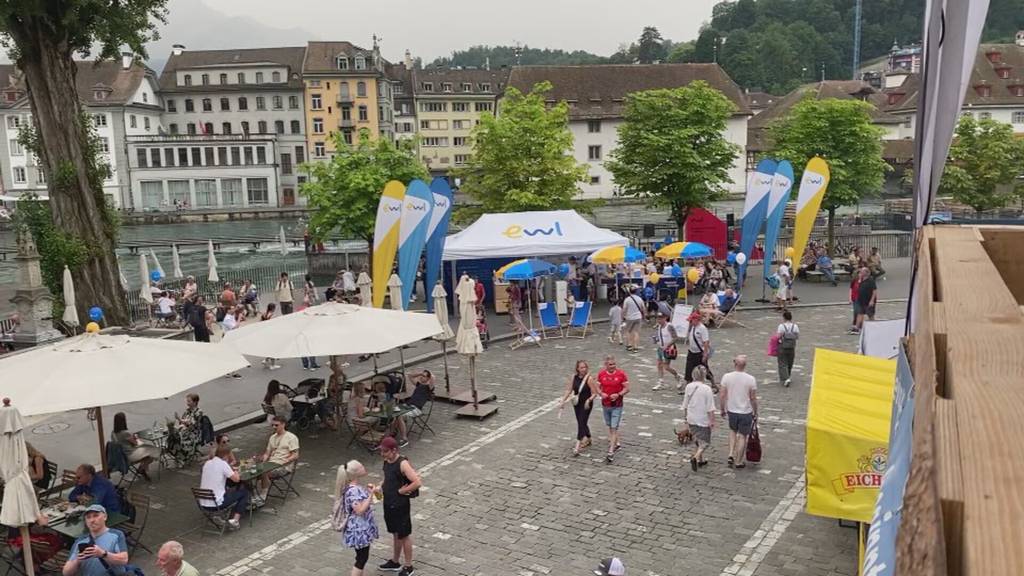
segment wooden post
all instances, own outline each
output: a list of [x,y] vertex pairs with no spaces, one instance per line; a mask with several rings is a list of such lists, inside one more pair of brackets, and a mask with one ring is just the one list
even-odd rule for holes
[[22,552],[24,559],[26,574],[35,574],[33,563],[33,554],[31,546],[29,527],[26,525],[21,525],[19,529],[22,540]]

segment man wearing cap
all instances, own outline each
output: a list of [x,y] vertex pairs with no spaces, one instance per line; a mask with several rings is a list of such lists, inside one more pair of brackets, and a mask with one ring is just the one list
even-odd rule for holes
[[93,503],[103,506],[105,510],[113,512],[120,512],[120,502],[114,486],[107,478],[96,473],[95,467],[89,464],[82,464],[75,470],[76,485],[69,493],[68,498],[69,502],[86,504]]
[[123,566],[128,563],[129,557],[125,536],[121,531],[108,529],[106,525],[107,515],[106,509],[101,504],[92,504],[84,511],[85,525],[89,533],[78,538],[71,547],[69,558],[62,570],[64,576],[104,576],[122,572],[110,570],[114,566]]
[[625,323],[625,332],[626,348],[627,352],[635,352],[638,350],[640,329],[644,316],[645,305],[643,299],[637,292],[637,287],[634,285],[630,285],[628,294],[623,300],[622,306]]
[[623,562],[618,557],[613,557],[602,560],[593,572],[594,576],[625,576],[626,572]]
[[[384,514],[387,531],[393,535],[393,557],[378,568],[383,571],[399,572],[399,576],[410,576],[414,575],[411,511],[411,499],[417,496],[422,483],[417,472],[405,457],[399,454],[397,442],[394,437],[388,436],[381,441],[380,451],[384,461],[383,468],[383,482],[382,486]],[[400,563],[400,557],[404,553],[405,565]]]

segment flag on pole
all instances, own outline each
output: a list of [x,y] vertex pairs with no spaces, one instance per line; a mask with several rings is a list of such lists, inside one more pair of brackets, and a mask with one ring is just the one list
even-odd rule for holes
[[[773,259],[775,246],[778,238],[785,209],[790,197],[794,177],[791,162],[783,160],[778,165],[774,174],[768,204],[768,213],[765,234],[764,278],[768,278],[770,274],[770,266]],[[798,261],[793,263],[798,265]]]
[[[434,205],[433,195],[426,183],[418,179],[410,182],[405,195],[399,229],[399,274],[402,284],[401,292],[402,308],[407,310],[415,284],[420,259],[425,245]],[[428,291],[425,290],[425,299],[429,302]]]
[[[443,249],[448,231],[452,207],[452,192],[447,179],[438,176],[431,181],[430,188],[434,201],[434,205],[429,227],[427,231],[426,252],[426,267],[424,277],[424,290],[432,294],[437,280],[441,273]],[[428,311],[433,311],[435,301],[431,297],[427,302]]]
[[386,184],[379,201],[373,240],[372,285],[373,306],[382,308],[388,283],[398,248],[399,238],[399,228],[403,201],[406,191],[405,185],[397,181],[391,181]]
[[764,159],[759,162],[748,180],[742,220],[740,252],[746,256],[746,261],[740,267],[737,286],[741,289],[747,263],[750,259],[752,250],[762,225],[766,217],[770,190],[777,164],[774,160]]
[[795,228],[793,240],[794,254],[794,263],[800,262],[829,183],[830,173],[827,163],[821,157],[814,157],[808,163],[803,173],[798,194]]

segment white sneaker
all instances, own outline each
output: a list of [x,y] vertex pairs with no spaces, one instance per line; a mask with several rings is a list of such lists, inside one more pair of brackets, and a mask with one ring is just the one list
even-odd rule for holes
[[238,530],[240,527],[240,521],[237,519],[233,518],[228,520],[228,526],[230,530]]
[[783,384],[784,387],[789,387],[791,383],[791,379],[786,379]]
[[269,369],[272,370],[276,370],[281,368],[281,366],[276,364],[269,366]]
[[663,385],[663,382],[659,381],[658,383],[653,386],[652,385],[652,390],[656,391],[661,389]]

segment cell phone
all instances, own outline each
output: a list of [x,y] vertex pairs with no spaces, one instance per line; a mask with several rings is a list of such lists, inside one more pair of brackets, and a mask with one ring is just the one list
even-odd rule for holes
[[89,542],[79,542],[77,548],[77,550],[78,554],[82,554],[85,550],[93,546],[93,544]]

